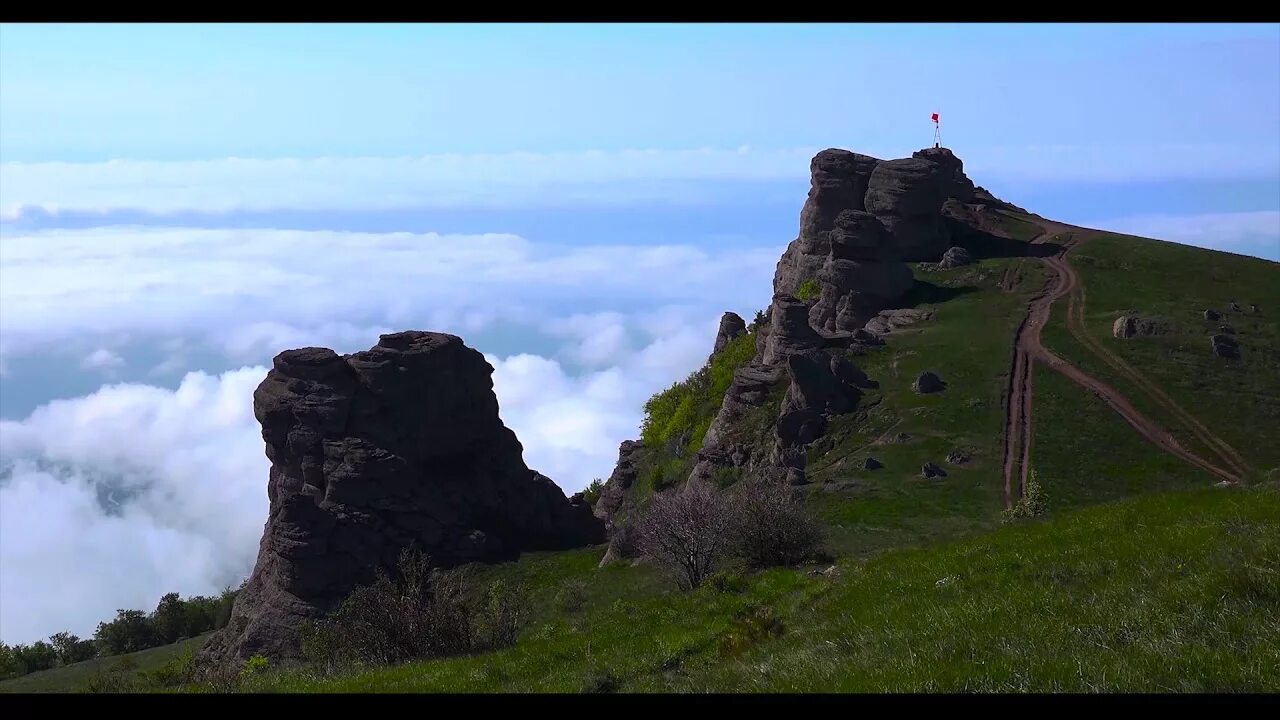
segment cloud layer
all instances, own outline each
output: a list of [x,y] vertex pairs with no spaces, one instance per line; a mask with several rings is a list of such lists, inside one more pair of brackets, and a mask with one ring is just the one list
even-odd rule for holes
[[[163,215],[183,212],[220,213],[284,210],[381,210],[470,206],[529,207],[603,205],[633,205],[646,202],[686,204],[704,201],[724,191],[723,183],[765,181],[805,181],[810,157],[822,147],[762,149],[743,146],[735,149],[593,151],[572,153],[445,154],[408,157],[356,157],[255,159],[233,158],[194,161],[0,162],[0,219],[15,220],[32,213],[138,211]],[[970,175],[980,184],[1024,182],[1115,182],[1153,180],[1275,177],[1280,163],[1280,144],[1203,143],[1178,145],[1050,145],[970,147],[960,151]],[[909,156],[915,147],[876,147],[857,145],[850,149],[884,158]]]

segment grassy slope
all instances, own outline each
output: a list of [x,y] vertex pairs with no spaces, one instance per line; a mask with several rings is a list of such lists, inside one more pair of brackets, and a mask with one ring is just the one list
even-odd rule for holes
[[123,655],[97,658],[67,666],[38,672],[0,682],[0,693],[9,692],[28,693],[77,691],[95,675],[123,664],[133,664],[139,672],[154,671],[180,656],[184,651],[196,649],[209,635],[205,634],[169,645],[152,648],[134,653]]
[[[490,571],[537,581],[543,619],[527,630],[516,647],[487,655],[422,662],[328,678],[282,673],[258,679],[252,689],[274,691],[575,691],[612,688],[625,691],[1082,690],[1279,690],[1280,682],[1280,492],[1273,486],[1248,490],[1205,489],[1158,494],[1066,513],[1045,522],[1005,528],[981,537],[923,548],[890,551],[867,560],[845,560],[834,578],[776,569],[747,579],[737,592],[706,587],[689,594],[668,591],[646,567],[593,568],[600,550],[543,555]],[[564,588],[575,588],[583,605],[565,602]],[[773,617],[777,636],[751,617]]]
[[[1234,447],[1261,472],[1280,467],[1280,444],[1265,440],[1280,427],[1280,289],[1280,265],[1263,260],[1170,243],[1115,235],[1104,235],[1090,239],[1071,254],[1071,261],[1087,290],[1085,320],[1087,332],[1161,386],[1174,400]],[[1188,446],[1205,453],[1202,444],[1130,382],[1122,379],[1067,332],[1063,309],[1055,306],[1054,316],[1043,334],[1046,346],[1125,393],[1140,410],[1157,420]],[[1165,317],[1180,325],[1182,332],[1169,336],[1123,340],[1112,337],[1112,323],[1120,313],[1130,310]],[[1207,336],[1223,323],[1233,326],[1243,349],[1241,361],[1227,361],[1212,355]],[[1221,322],[1204,322],[1201,312],[1210,307],[1226,313]],[[1227,312],[1230,301],[1238,301],[1245,312]],[[1261,314],[1249,313],[1249,303],[1259,304]]]

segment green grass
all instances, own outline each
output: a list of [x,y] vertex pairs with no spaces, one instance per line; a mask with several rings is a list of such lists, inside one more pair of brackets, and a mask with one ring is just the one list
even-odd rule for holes
[[[1092,237],[1069,256],[1086,290],[1085,326],[1091,335],[1153,381],[1186,410],[1230,444],[1262,473],[1280,466],[1280,443],[1268,441],[1280,424],[1280,265],[1269,261],[1159,241],[1115,235]],[[1067,334],[1064,313],[1056,306],[1053,318],[1043,335],[1046,346],[1125,393],[1138,409],[1162,424],[1187,446],[1208,453],[1177,421]],[[1172,319],[1182,331],[1171,335],[1123,340],[1112,337],[1112,323],[1120,313],[1131,310]],[[1242,347],[1242,358],[1234,362],[1212,355],[1208,337],[1221,324],[1231,324]],[[1210,307],[1226,313],[1220,322],[1203,321],[1202,310]],[[1245,312],[1228,312],[1229,301],[1238,302]],[[1261,314],[1249,313],[1249,303],[1259,304]]]
[[[536,556],[488,571],[534,581],[544,594],[536,601],[540,616],[513,647],[499,652],[321,677],[303,672],[274,673],[252,680],[249,690],[325,692],[662,691],[1275,691],[1280,688],[1280,492],[1272,486],[1256,489],[1175,491],[1052,515],[1049,520],[1003,528],[981,537],[913,549],[890,550],[867,560],[843,560],[834,578],[781,569],[746,577],[738,589],[675,593],[644,567],[593,568],[600,550]],[[571,586],[581,596],[567,605],[556,595]]]
[[1161,450],[1140,436],[1100,399],[1082,390],[1071,380],[1038,363],[1034,370],[1031,464],[1037,471],[1051,510],[1071,508],[1148,492],[1210,486],[1218,479],[1207,472]]
[[181,656],[184,652],[197,649],[210,634],[205,634],[169,645],[151,648],[130,654],[97,658],[63,667],[40,671],[0,682],[0,693],[11,692],[23,693],[70,692],[81,690],[90,679],[100,673],[108,671],[122,664],[131,665],[140,673],[157,670]]
[[[857,481],[858,487],[834,493],[812,487],[812,501],[832,528],[833,543],[841,553],[859,555],[908,544],[979,533],[997,526],[1003,509],[1001,467],[1004,415],[1003,394],[1007,384],[1013,333],[1030,296],[1043,277],[1037,264],[1023,270],[1028,280],[1018,292],[1008,293],[997,287],[1006,268],[1019,259],[989,259],[972,266],[933,272],[917,271],[917,278],[928,283],[915,293],[923,301],[917,306],[934,310],[934,319],[888,335],[887,346],[855,360],[881,387],[864,395],[861,414],[837,419],[811,452],[810,477],[817,482]],[[942,393],[917,395],[910,385],[925,370],[935,371],[949,386]],[[964,466],[945,465],[944,458],[956,448],[967,448],[973,459]],[[947,479],[920,478],[920,467],[928,461],[945,466]],[[861,471],[859,462],[871,455],[886,466],[876,471]],[[900,432],[911,436],[905,443],[891,440]]]
[[821,292],[821,288],[816,279],[809,279],[802,282],[796,292],[796,298],[806,302],[819,296]]

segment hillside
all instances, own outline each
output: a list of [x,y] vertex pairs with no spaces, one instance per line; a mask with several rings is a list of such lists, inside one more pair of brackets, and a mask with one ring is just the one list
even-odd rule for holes
[[[513,647],[456,657],[323,674],[310,670],[273,670],[240,678],[240,690],[286,691],[1280,691],[1280,405],[1280,265],[1268,261],[1069,226],[1028,213],[973,186],[949,152],[885,162],[843,151],[825,151],[813,160],[814,182],[797,237],[779,262],[773,303],[749,323],[727,316],[706,365],[650,400],[638,440],[622,444],[618,466],[593,505],[614,542],[465,566],[480,583],[499,580],[528,589],[528,617]],[[733,565],[693,592],[680,592],[618,541],[659,495],[703,478],[725,488],[755,477],[788,484],[827,528],[830,560],[752,573]],[[0,683],[0,691],[81,688],[90,669],[73,666]],[[939,184],[937,217],[915,209],[921,185]],[[556,511],[581,523],[586,499],[577,495]],[[1034,517],[1012,520],[1007,512],[1035,501]],[[934,232],[956,244],[941,253]],[[520,464],[513,489],[532,472]]]

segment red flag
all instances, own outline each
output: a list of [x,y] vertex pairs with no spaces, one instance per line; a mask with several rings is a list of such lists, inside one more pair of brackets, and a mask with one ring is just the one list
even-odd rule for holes
[[933,122],[938,123],[939,121],[939,114],[935,112],[934,114],[933,112],[931,118]]

